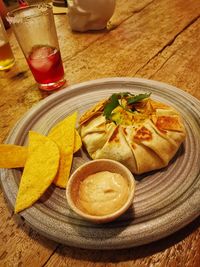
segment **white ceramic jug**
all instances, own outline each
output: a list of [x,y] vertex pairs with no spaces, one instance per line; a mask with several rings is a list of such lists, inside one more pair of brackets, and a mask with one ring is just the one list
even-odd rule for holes
[[113,14],[114,13],[115,5],[115,0],[68,0],[68,9],[69,23],[72,29],[73,30],[82,32],[90,30],[99,30],[104,29],[107,25],[107,23]]

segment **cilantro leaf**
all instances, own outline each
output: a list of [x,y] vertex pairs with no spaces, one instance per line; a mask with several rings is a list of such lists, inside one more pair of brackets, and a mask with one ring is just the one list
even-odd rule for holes
[[104,108],[104,112],[103,115],[107,118],[105,119],[109,119],[112,112],[116,107],[120,105],[119,102],[118,98],[118,94],[113,94],[109,99],[107,104],[106,104]]
[[142,100],[149,97],[151,94],[152,93],[146,93],[144,94],[140,94],[133,97],[128,98],[127,101],[128,104],[133,104]]
[[[151,94],[152,93],[148,93],[136,95],[132,94],[129,92],[125,92],[121,93],[116,93],[110,96],[106,105],[105,105],[103,114],[108,121],[111,117],[112,112],[117,106],[121,106],[124,110],[131,112],[134,112],[134,110],[127,108],[128,106],[126,105],[130,105],[140,101],[144,99],[149,97]],[[123,100],[125,100],[125,107],[122,103]],[[133,106],[132,108],[134,108]]]

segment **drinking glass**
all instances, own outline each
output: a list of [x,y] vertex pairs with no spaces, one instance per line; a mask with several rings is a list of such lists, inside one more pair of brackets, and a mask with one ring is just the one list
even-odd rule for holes
[[5,70],[10,68],[14,65],[15,61],[10,45],[8,41],[6,30],[5,30],[3,22],[0,16],[0,70]]
[[60,88],[65,82],[64,76],[64,72],[59,46],[58,39],[51,5],[44,3],[19,8],[12,11],[7,14],[7,18],[10,23],[13,30],[26,59],[30,69],[40,89],[49,91]]

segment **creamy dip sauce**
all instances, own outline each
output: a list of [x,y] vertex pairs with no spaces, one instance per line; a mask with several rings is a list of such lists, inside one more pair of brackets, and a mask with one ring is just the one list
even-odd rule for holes
[[113,213],[119,209],[124,205],[128,198],[129,194],[129,188],[127,180],[122,176],[120,174],[114,173],[107,171],[103,171],[90,175],[81,182],[79,189],[79,196],[78,203],[81,209],[91,215],[101,216]]

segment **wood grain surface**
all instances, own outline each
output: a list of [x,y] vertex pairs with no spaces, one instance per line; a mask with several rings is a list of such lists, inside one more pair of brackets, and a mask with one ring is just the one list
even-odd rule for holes
[[[69,85],[98,78],[122,76],[148,78],[165,82],[174,85],[200,99],[200,12],[200,0],[151,0],[138,1],[134,0],[117,1],[115,13],[107,30],[97,32],[79,33],[71,32],[66,15],[56,15],[55,18],[61,51],[64,64],[66,77]],[[110,266],[192,266],[196,267],[200,266],[200,217],[186,227],[174,234],[160,241],[136,248],[116,251],[92,251],[81,249],[76,249],[58,244],[43,237],[28,227],[23,221],[18,222],[4,199],[3,191],[0,194],[0,266]],[[20,117],[31,107],[43,98],[47,97],[50,93],[39,91],[21,51],[11,30],[9,30],[8,35],[16,60],[15,66],[9,72],[0,72],[0,142],[4,141],[11,129]]]

